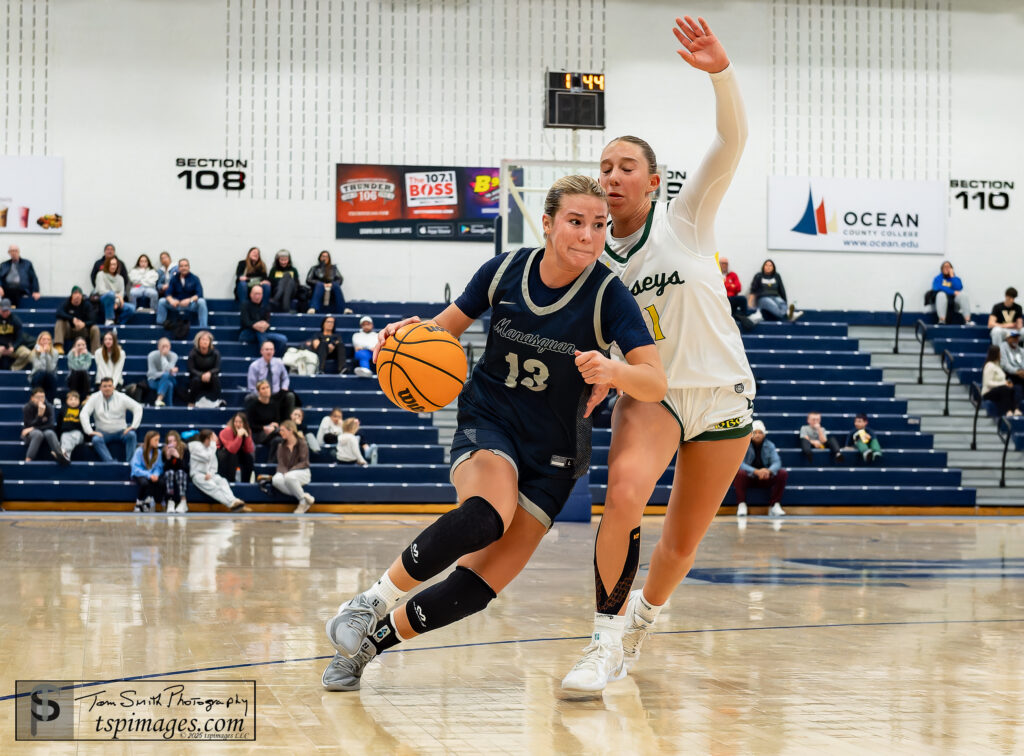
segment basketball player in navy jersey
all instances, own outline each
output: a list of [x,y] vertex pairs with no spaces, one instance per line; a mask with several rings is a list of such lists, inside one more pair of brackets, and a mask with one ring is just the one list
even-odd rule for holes
[[[546,246],[499,255],[480,268],[462,295],[433,320],[457,337],[489,308],[492,312],[486,348],[459,397],[458,427],[451,447],[451,476],[460,504],[421,532],[374,585],[343,605],[326,624],[327,636],[338,651],[321,678],[327,690],[357,690],[366,664],[380,652],[415,636],[450,624],[481,610],[521,571],[570,495],[576,479],[589,468],[591,425],[587,409],[592,385],[612,382],[640,401],[660,401],[666,390],[665,372],[634,299],[622,283],[598,260],[604,248],[608,206],[603,189],[590,177],[571,176],[558,180],[547,193],[543,218]],[[398,606],[407,593],[455,563],[459,565],[446,579],[416,594],[402,606]],[[388,325],[381,333],[378,347],[402,326],[418,318]],[[612,361],[606,354],[614,341],[627,361]]]

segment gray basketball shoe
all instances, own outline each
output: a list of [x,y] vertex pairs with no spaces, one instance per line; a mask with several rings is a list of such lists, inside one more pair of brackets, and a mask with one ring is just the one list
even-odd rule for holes
[[366,666],[376,655],[376,649],[368,639],[364,639],[357,653],[349,659],[338,652],[326,668],[322,676],[322,683],[324,688],[330,691],[354,691],[360,689],[360,678]]
[[347,657],[351,657],[357,653],[363,640],[372,632],[378,621],[384,616],[378,613],[374,603],[381,604],[380,609],[385,609],[381,602],[375,602],[364,593],[357,596],[341,605],[337,614],[326,622],[326,632],[329,639],[338,652]]

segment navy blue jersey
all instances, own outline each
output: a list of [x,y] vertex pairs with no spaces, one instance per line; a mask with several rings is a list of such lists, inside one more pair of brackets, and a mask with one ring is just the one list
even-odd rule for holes
[[[624,286],[605,266],[596,263],[589,265],[571,285],[554,291],[540,284],[539,266],[544,250],[525,248],[502,257],[486,290],[492,312],[486,348],[459,397],[459,426],[472,429],[475,417],[506,428],[517,443],[520,463],[554,477],[579,477],[589,468],[592,420],[583,416],[591,391],[575,366],[575,350],[606,352],[617,336],[624,351],[652,342],[636,305],[606,333],[602,323],[603,300],[632,300]],[[480,306],[464,293],[455,303],[469,318],[481,315]]]

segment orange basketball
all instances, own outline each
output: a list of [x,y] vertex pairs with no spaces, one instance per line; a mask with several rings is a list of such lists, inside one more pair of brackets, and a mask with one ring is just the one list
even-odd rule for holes
[[449,404],[461,391],[467,375],[467,361],[463,348],[457,339],[444,328],[432,322],[407,324],[386,340],[379,353],[376,364],[379,383],[385,394],[398,407],[414,412],[433,412]]

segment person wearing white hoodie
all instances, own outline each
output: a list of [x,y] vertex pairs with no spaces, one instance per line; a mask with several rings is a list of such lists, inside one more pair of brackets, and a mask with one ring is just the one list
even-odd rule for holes
[[190,455],[190,475],[194,486],[231,511],[246,511],[244,502],[234,494],[227,480],[218,473],[216,436],[212,430],[202,429],[196,439],[187,444]]
[[[126,395],[114,390],[114,383],[112,377],[104,377],[100,382],[100,390],[92,394],[83,406],[80,415],[80,421],[84,435],[91,438],[92,445],[104,462],[114,462],[113,458],[108,448],[108,443],[115,441],[123,444],[125,448],[125,461],[132,461],[137,443],[136,432],[142,422],[143,408],[139,403]],[[130,410],[132,414],[132,425],[127,424],[127,414]]]

